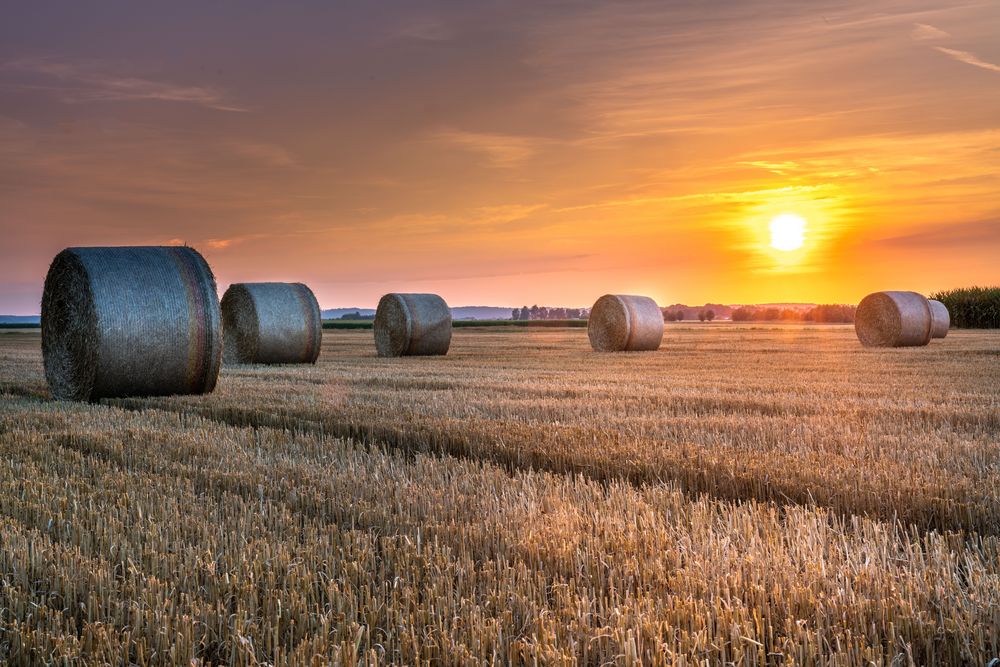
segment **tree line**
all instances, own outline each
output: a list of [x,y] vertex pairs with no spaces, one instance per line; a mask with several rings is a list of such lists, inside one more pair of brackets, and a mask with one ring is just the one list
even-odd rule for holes
[[735,322],[764,321],[791,322],[842,323],[854,323],[856,306],[844,304],[823,304],[804,309],[769,307],[743,306],[734,310],[731,319]]
[[[681,321],[686,319],[685,311],[681,310],[674,310],[668,307],[662,309],[664,322]],[[697,319],[703,322],[707,321],[710,322],[717,318],[717,312],[712,308],[703,308],[697,312]]]
[[572,308],[555,307],[551,308],[543,306],[534,305],[530,307],[525,306],[520,309],[516,308],[512,310],[511,320],[529,321],[530,320],[586,320],[589,316],[589,309],[585,308],[578,309]]
[[[971,287],[938,292],[930,297],[943,302],[950,312],[952,326],[960,328],[1000,328],[1000,287]],[[807,308],[782,308],[771,306],[742,306],[732,309],[730,317],[733,322],[789,322],[854,323],[856,306],[844,304],[823,304]],[[587,320],[590,309],[552,308],[536,305],[513,309],[511,320]],[[699,321],[708,322],[727,316],[730,307],[707,304],[696,312],[686,306],[676,305],[662,309],[664,322],[682,321],[696,316]],[[351,319],[366,319],[354,313],[343,317]]]

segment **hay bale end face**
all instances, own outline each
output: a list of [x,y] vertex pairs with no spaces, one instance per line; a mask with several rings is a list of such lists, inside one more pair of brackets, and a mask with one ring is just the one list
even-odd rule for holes
[[428,355],[443,355],[448,352],[452,333],[452,318],[450,308],[440,296],[433,294],[408,294],[392,293],[383,296],[378,305],[373,327],[376,348],[379,356],[386,357]]
[[924,296],[915,292],[901,291],[885,291],[871,294],[865,297],[858,306],[855,319],[855,327],[857,335],[862,344],[867,347],[903,347],[927,345],[931,338],[932,328],[931,306]]
[[55,399],[92,400],[112,397],[207,393],[214,389],[222,356],[221,320],[214,277],[203,257],[191,247],[102,247],[65,249],[54,258],[46,277],[41,307],[42,347],[46,379]]
[[937,300],[928,300],[930,308],[932,321],[932,325],[931,338],[946,338],[950,327],[950,314],[945,304]]
[[592,307],[588,323],[588,336],[593,349],[600,352],[633,351],[656,351],[661,344],[664,330],[662,311],[653,299],[643,296],[609,294],[599,298]]
[[298,283],[238,283],[230,286],[222,298],[221,306],[224,336],[224,361],[228,364],[286,364],[315,363],[319,355],[322,338],[322,324],[319,304],[312,291],[305,285]]

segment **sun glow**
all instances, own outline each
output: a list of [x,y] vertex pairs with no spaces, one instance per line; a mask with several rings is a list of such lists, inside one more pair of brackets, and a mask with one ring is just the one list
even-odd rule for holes
[[805,240],[806,222],[802,217],[794,214],[781,214],[770,221],[771,247],[781,251],[792,251],[801,248]]

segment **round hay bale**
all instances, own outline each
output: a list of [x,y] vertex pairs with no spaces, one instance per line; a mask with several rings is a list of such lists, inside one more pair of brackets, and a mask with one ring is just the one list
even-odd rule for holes
[[928,300],[930,308],[932,321],[931,338],[946,338],[950,327],[950,314],[945,304],[937,300]]
[[65,249],[54,258],[46,277],[41,307],[42,345],[45,374],[52,394],[56,399],[89,400],[111,397],[209,393],[215,387],[222,354],[221,320],[214,276],[202,256],[190,247],[96,247]]
[[885,291],[871,294],[865,297],[858,306],[855,319],[855,327],[858,338],[865,347],[899,347],[927,345],[931,337],[932,323],[931,307],[925,297],[918,293],[905,291]]
[[383,296],[378,305],[374,322],[374,337],[378,356],[387,357],[423,355],[445,355],[449,349],[452,332],[452,318],[450,308],[440,296],[433,294],[409,294],[391,293]]
[[313,293],[306,285],[299,283],[236,283],[228,288],[221,301],[224,337],[224,362],[228,364],[286,364],[315,363],[319,355],[322,336],[322,323],[319,305]]
[[588,336],[593,349],[600,352],[635,351],[656,351],[662,342],[664,327],[662,311],[654,300],[646,296],[618,295],[607,294],[599,298],[592,307],[588,323]]

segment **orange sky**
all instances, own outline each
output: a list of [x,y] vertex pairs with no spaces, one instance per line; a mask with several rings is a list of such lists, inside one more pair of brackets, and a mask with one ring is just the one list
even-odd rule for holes
[[[1000,280],[1000,4],[920,2],[631,1],[583,2],[546,9],[538,3],[390,3],[333,8],[246,3],[151,7],[127,2],[9,10],[0,32],[0,313],[37,314],[43,276],[54,253],[69,245],[190,243],[209,258],[222,288],[235,281],[296,280],[312,285],[323,306],[373,306],[386,291],[436,291],[454,305],[589,305],[603,292],[643,293],[668,303],[797,301],[854,302],[875,289],[928,291]],[[805,247],[786,253],[769,248],[768,223],[781,213],[796,213],[808,221]]]

